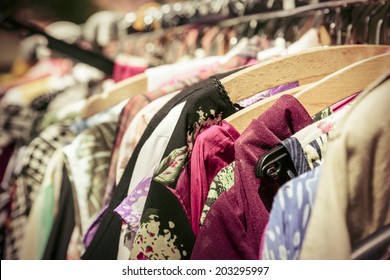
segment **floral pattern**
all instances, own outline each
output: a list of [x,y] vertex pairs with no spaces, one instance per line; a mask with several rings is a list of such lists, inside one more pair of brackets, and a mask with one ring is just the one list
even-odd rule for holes
[[200,225],[202,225],[211,207],[215,202],[220,195],[224,192],[231,188],[234,184],[234,176],[235,162],[234,162],[221,169],[217,175],[216,175],[211,184],[210,187],[204,208],[203,209],[200,221]]
[[221,113],[217,114],[216,114],[215,110],[211,109],[210,109],[209,113],[205,112],[201,107],[197,112],[198,116],[199,116],[198,121],[197,121],[193,124],[191,129],[187,132],[187,139],[188,151],[189,155],[192,152],[196,137],[203,131],[214,125],[220,124],[223,118]]
[[175,182],[184,166],[187,164],[188,160],[188,155],[187,157],[188,150],[186,146],[175,150],[170,153],[167,157],[162,160],[154,174],[153,180],[162,184],[166,186],[170,186]]
[[188,162],[195,142],[196,137],[203,131],[214,125],[220,124],[222,120],[222,114],[216,114],[214,110],[211,109],[208,114],[200,108],[197,112],[198,116],[199,116],[198,121],[194,123],[187,133],[187,145],[177,149],[173,150],[167,157],[162,160],[157,169],[154,175],[154,181],[166,186],[174,187],[177,179],[181,172]]
[[131,230],[135,232],[138,231],[140,221],[142,213],[143,208],[149,191],[152,178],[147,178],[140,182],[137,186],[127,198],[114,210],[122,219],[125,223],[129,225]]
[[[178,234],[182,234],[180,226],[182,222],[189,223],[186,217],[184,221],[176,217],[166,217],[167,215],[159,212],[159,210],[145,206],[138,232],[136,234],[132,249],[131,250],[130,259],[188,259],[192,248],[186,249],[184,245],[178,240],[182,240]],[[223,117],[222,113],[218,113],[213,109],[205,110],[200,107],[196,110],[197,120],[192,125],[187,126],[186,139],[187,145],[173,150],[167,157],[162,160],[154,174],[153,181],[169,188],[176,197],[178,202],[180,198],[175,190],[177,180],[184,168],[190,160],[196,137],[203,131],[214,125],[221,124]],[[175,228],[175,219],[179,219],[180,225]]]
[[178,247],[176,243],[178,237],[171,231],[176,225],[170,220],[167,225],[163,225],[160,219],[158,209],[148,209],[148,213],[144,217],[140,229],[147,234],[137,235],[134,241],[133,248],[131,252],[130,259],[139,260],[178,260],[187,255],[187,251],[183,249],[183,243]]

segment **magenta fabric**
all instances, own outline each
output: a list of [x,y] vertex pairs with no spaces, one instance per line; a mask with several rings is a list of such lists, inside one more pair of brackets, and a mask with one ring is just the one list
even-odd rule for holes
[[208,193],[211,182],[219,171],[234,160],[234,143],[238,138],[240,134],[235,128],[223,120],[220,125],[215,125],[202,132],[197,136],[191,155],[190,161],[180,174],[174,193],[181,203],[185,211],[193,229],[195,236],[198,234],[200,217],[207,198]]
[[293,97],[289,95],[283,95],[277,102],[257,119],[252,122],[234,144],[236,165],[235,174],[235,185],[221,195],[210,210],[198,235],[192,254],[191,259],[259,259],[260,241],[269,219],[269,212],[272,205],[273,198],[280,186],[276,181],[267,178],[259,179],[255,177],[255,165],[261,156],[280,142],[313,122],[312,119],[303,106]]
[[134,66],[123,64],[115,61],[114,66],[113,73],[112,77],[115,82],[118,82],[136,75],[144,72],[147,68],[146,66]]
[[339,111],[340,110],[345,106],[347,105],[355,99],[359,94],[360,93],[357,93],[344,99],[338,102],[331,106],[332,111],[335,112]]

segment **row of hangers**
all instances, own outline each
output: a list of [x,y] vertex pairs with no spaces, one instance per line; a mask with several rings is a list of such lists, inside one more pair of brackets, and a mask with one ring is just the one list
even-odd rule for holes
[[[343,45],[345,46],[325,47],[319,48],[281,58],[273,59],[241,70],[221,80],[222,84],[233,103],[251,96],[262,91],[293,82],[299,82],[299,87],[279,94],[241,110],[225,120],[232,125],[241,133],[252,120],[270,107],[282,94],[290,94],[297,98],[310,114],[313,115],[325,108],[347,97],[363,90],[378,77],[390,69],[390,59],[389,46],[383,45]],[[145,74],[140,74],[131,78],[118,83],[110,90],[99,96],[92,96],[87,102],[81,114],[82,118],[87,118],[99,112],[109,108],[124,100],[147,91],[147,78]],[[291,163],[288,159],[286,151],[277,147],[260,159],[256,167],[256,173],[258,177],[268,176],[284,181],[288,179],[294,171]],[[387,25],[388,21],[387,15],[390,1],[385,2],[381,1],[376,7],[369,11],[360,11],[365,15],[369,15],[368,20],[369,25],[374,25],[378,18],[377,25],[386,26],[379,18],[384,17]],[[367,21],[367,16],[363,16],[363,18]],[[290,14],[297,11],[293,9]],[[332,7],[337,7],[333,2]]]
[[[328,1],[303,5],[298,1],[300,5],[292,9],[283,10],[281,5],[275,5],[284,1],[269,1],[274,5],[270,11],[250,14],[253,3],[257,4],[259,1],[245,1],[241,13],[250,15],[237,16],[230,19],[223,20],[211,25],[199,20],[194,19],[195,24],[172,28],[161,28],[154,32],[126,34],[120,31],[119,44],[122,52],[137,56],[141,56],[145,58],[153,65],[173,63],[185,55],[197,57],[197,50],[202,49],[207,56],[220,55],[233,47],[243,38],[250,38],[255,34],[266,40],[274,40],[281,37],[288,42],[294,42],[310,27],[327,30],[327,36],[330,40],[328,44],[336,45],[349,44],[390,44],[390,38],[388,16],[390,9],[390,1],[346,0],[342,1]],[[154,18],[146,12],[144,18]],[[131,17],[133,22],[136,16]],[[159,10],[156,7],[153,11]],[[265,1],[261,1],[266,6]]]
[[[257,64],[239,71],[221,80],[222,84],[233,103],[274,87],[298,81],[300,86],[266,99],[239,111],[225,120],[232,125],[241,133],[250,123],[255,118],[270,107],[283,94],[290,94],[297,98],[311,115],[314,115],[323,109],[358,92],[363,91],[366,87],[390,68],[390,46],[366,45],[344,45],[346,46],[323,47]],[[146,91],[147,81],[144,74],[140,74],[117,84],[116,88],[107,93],[101,97],[96,96],[91,99],[82,114],[83,117],[88,117],[101,110],[112,106],[111,101],[118,102]],[[260,165],[258,175],[267,174]]]
[[[285,84],[298,81],[300,86],[266,99],[241,110],[225,119],[229,123],[242,133],[251,121],[272,106],[281,95],[288,94],[292,95],[299,100],[310,114],[314,115],[324,109],[354,94],[362,91],[380,76],[387,72],[390,68],[390,46],[366,45],[344,45],[346,46],[324,47],[311,50],[301,53],[260,63],[237,72],[221,80],[222,84],[233,103],[268,89]],[[276,179],[282,184],[297,175],[287,150],[282,146],[278,146],[260,158],[256,166],[256,174],[258,178],[268,177]],[[146,79],[142,74],[124,81],[111,93],[120,98],[133,96],[146,90]],[[98,98],[93,100],[88,110],[84,111],[86,117],[100,104],[112,101],[112,97],[108,92],[103,99]]]
[[[256,33],[260,30],[266,34],[276,34],[273,36],[293,36],[298,31],[300,26],[304,23],[305,17],[312,16],[315,25],[325,24],[327,29],[331,35],[333,44],[362,44],[366,43],[373,44],[388,44],[390,39],[389,32],[389,27],[390,1],[382,0],[377,1],[357,0],[344,0],[318,3],[303,6],[290,10],[275,11],[270,13],[245,16],[241,18],[235,18],[221,23],[222,26],[241,26],[244,22],[244,28],[248,28],[249,32]],[[270,22],[273,18],[277,21],[277,24]]]
[[24,33],[22,35],[26,37],[32,35],[39,35],[43,36],[46,40],[46,47],[47,47],[69,57],[98,69],[105,73],[107,76],[111,76],[113,72],[114,66],[114,62],[110,59],[97,52],[89,50],[84,49],[77,45],[66,42],[53,37],[37,27],[32,24],[27,23],[23,23],[9,16],[5,16],[0,13],[0,28],[3,28],[7,30],[17,30]]
[[[145,92],[147,89],[147,76],[144,74],[140,74],[131,78],[118,83],[115,87],[106,92],[100,96],[94,96],[88,101],[86,106],[81,115],[83,118],[87,118],[94,114],[103,108],[111,107],[123,100]],[[336,9],[340,7],[348,9],[354,9],[355,5],[358,5],[358,11],[368,5],[368,1],[359,1],[349,0],[347,1],[338,1],[315,4],[311,5],[311,8],[314,8],[316,12],[322,13],[325,15],[330,14],[330,9]],[[301,15],[300,19],[304,18],[307,12],[313,11],[307,6],[303,6],[287,11],[281,11],[269,14],[253,15],[245,16],[241,19],[236,20],[243,20],[243,24],[253,21],[255,16],[257,20],[266,21],[266,19],[273,18],[278,15],[274,13],[282,13],[282,20],[285,19],[284,16],[291,15]],[[331,58],[332,55],[336,55],[336,65],[340,65],[340,67],[329,68],[326,73],[322,73],[322,77],[331,73],[354,62],[352,59],[347,61],[348,56],[344,57],[341,55],[333,54],[325,54],[321,62],[314,65],[325,65],[327,60],[327,55]],[[237,83],[238,88],[233,91],[242,96],[241,100],[247,95],[252,95],[268,88],[265,88],[250,91],[246,88],[241,86],[246,83]],[[390,1],[383,3],[379,0],[377,4],[382,7],[386,7],[389,5]],[[240,125],[240,123],[235,123],[241,131],[242,127],[246,127],[247,124]],[[265,83],[270,89],[274,84],[271,79],[269,84]],[[359,58],[359,55],[352,52],[351,57]],[[277,72],[273,71],[274,78],[278,76]],[[264,76],[264,73],[258,73],[257,77]],[[284,25],[276,25],[279,29],[284,27]],[[347,3],[355,3],[350,7],[345,3]],[[229,26],[235,22],[228,22]],[[275,22],[273,22],[270,26],[275,26]],[[252,34],[258,32],[257,30],[254,32],[249,32]],[[259,83],[258,81],[254,81],[255,85]],[[230,83],[227,86],[229,92]],[[375,6],[375,11],[379,7]],[[332,26],[332,21],[328,24]],[[320,6],[321,10],[317,10]],[[341,64],[344,60],[345,64]],[[314,72],[310,72],[309,75]],[[321,17],[323,20],[324,16]],[[302,15],[302,10],[304,14]]]
[[[344,44],[370,43],[375,44],[389,44],[390,36],[388,16],[390,12],[390,1],[345,0],[341,1],[328,1],[315,3],[319,1],[282,1],[270,0],[266,1],[248,0],[228,0],[208,1],[192,1],[178,2],[161,6],[151,2],[138,11],[138,15],[128,14],[117,25],[117,29],[127,29],[125,34],[118,30],[120,46],[124,45],[124,40],[134,44],[136,50],[142,50],[147,57],[150,49],[152,53],[149,57],[161,56],[158,50],[162,50],[166,54],[166,50],[173,49],[173,45],[168,45],[174,41],[183,43],[183,36],[188,33],[182,28],[169,28],[173,26],[178,26],[189,23],[208,23],[208,25],[197,25],[200,30],[196,44],[190,44],[188,52],[193,54],[200,46],[201,38],[209,26],[220,27],[215,33],[223,36],[228,42],[212,42],[225,48],[219,51],[224,53],[243,37],[250,37],[256,33],[268,39],[282,37],[289,41],[295,41],[300,34],[301,27],[311,20],[313,26],[327,25],[327,29],[332,38],[332,43],[337,45]],[[54,38],[31,24],[19,22],[0,13],[0,26],[27,31],[27,34],[40,34],[47,38],[49,48],[56,50],[69,57],[95,67],[110,76],[113,71],[113,61],[97,52],[86,50],[74,44],[70,44]],[[161,28],[156,32],[150,32],[146,35],[132,27],[141,15],[141,22]],[[146,41],[149,46],[156,42],[156,48],[145,48]],[[187,19],[187,21],[181,21],[173,20],[178,17]],[[128,30],[132,28],[131,35],[126,35]],[[217,55],[221,53],[209,53],[206,55]],[[215,36],[214,39],[218,41],[221,36]],[[227,20],[219,20],[222,18],[232,18]],[[119,53],[125,49],[118,48]],[[141,34],[147,37],[144,41]],[[137,30],[137,37],[133,36]],[[177,58],[171,57],[174,62]],[[224,16],[215,17],[216,14]],[[157,44],[163,44],[160,48]],[[156,24],[156,20],[161,22]],[[141,48],[139,44],[143,44]]]

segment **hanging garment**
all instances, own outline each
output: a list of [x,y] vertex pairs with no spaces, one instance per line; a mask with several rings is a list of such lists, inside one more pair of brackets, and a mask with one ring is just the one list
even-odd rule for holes
[[60,196],[63,171],[63,152],[58,148],[52,155],[47,165],[40,189],[38,191],[27,220],[24,230],[23,243],[20,252],[20,258],[23,260],[37,260],[42,259],[57,213],[57,206],[59,201],[57,200]]
[[106,122],[93,127],[85,131],[74,139],[70,145],[66,146],[63,150],[66,158],[65,162],[68,169],[68,173],[72,188],[73,193],[75,197],[76,215],[76,223],[75,232],[72,238],[69,248],[68,257],[72,259],[79,259],[84,250],[83,249],[82,237],[95,216],[100,212],[108,170],[108,166],[114,141],[114,137],[116,128],[116,122]]
[[[222,122],[222,124],[213,126],[202,132],[197,136],[190,161],[180,174],[175,193],[190,221],[192,216],[196,216],[191,223],[195,234],[199,227],[199,217],[204,201],[197,202],[196,199],[205,199],[207,194],[211,179],[215,176],[216,171],[230,162],[232,162],[234,153],[233,145],[238,136],[238,132],[226,122]],[[139,207],[135,206],[139,198],[136,194],[143,192],[143,188],[137,186],[129,197],[124,200],[118,208],[120,208],[118,212],[124,221],[137,231],[145,201]],[[164,180],[164,176],[158,179],[155,176],[154,180]],[[151,180],[151,176],[147,180],[150,187]],[[146,181],[141,181],[140,186],[144,185]],[[141,196],[146,198],[147,191]]]
[[[221,125],[216,125],[211,127],[199,135],[196,140],[191,154],[190,163],[182,172],[178,180],[176,190],[184,202],[183,207],[186,211],[194,233],[196,237],[199,231],[199,223],[201,212],[205,203],[209,189],[210,183],[220,169],[230,163],[234,160],[234,143],[239,136],[239,132],[234,127],[223,121]],[[183,186],[181,183],[183,176],[188,176],[189,181],[185,180]]]
[[43,255],[42,259],[47,260],[66,260],[67,258],[68,246],[70,242],[72,234],[74,230],[76,224],[75,219],[76,215],[74,198],[72,190],[71,183],[69,179],[67,168],[64,166],[62,170],[62,180],[60,186],[60,192],[57,204],[57,212],[54,221],[53,221],[51,230]]
[[310,215],[312,206],[315,199],[320,172],[320,167],[316,167],[314,170],[306,172],[284,185],[278,192],[275,198],[267,227],[264,233],[259,255],[260,259],[269,260],[294,260],[298,259],[305,234],[306,228]]
[[297,131],[312,123],[311,118],[301,104],[292,96],[284,95],[268,110],[257,119],[253,121],[235,143],[235,158],[236,162],[235,179],[235,185],[229,190],[221,195],[209,212],[202,227],[193,251],[191,259],[258,259],[258,250],[260,246],[259,236],[261,236],[268,221],[269,213],[274,195],[279,187],[277,183],[266,179],[259,180],[255,176],[254,166],[259,158],[268,150],[275,146],[282,140],[290,136]]
[[10,211],[11,219],[7,229],[6,246],[6,259],[19,259],[27,218],[43,181],[47,165],[56,150],[72,140],[74,136],[73,132],[69,129],[69,125],[67,123],[50,126],[40,133],[27,147],[23,159],[23,167],[21,173],[12,175],[14,176],[10,183],[15,185],[16,191],[15,195],[12,199],[12,207]]
[[[314,146],[308,145],[311,141],[318,141],[317,146],[321,149],[326,147],[321,135],[328,132],[325,132],[331,128],[336,120],[336,114],[332,114],[331,108],[326,108],[314,116],[313,115],[313,120],[318,122],[312,124],[297,132],[294,136],[299,139],[300,143],[304,146],[304,153],[311,170],[318,164],[318,160],[323,152],[322,150],[317,151]],[[231,188],[234,184],[234,179],[235,161],[220,170],[211,183],[209,192],[202,213],[200,220],[200,225],[202,225],[211,207],[220,196],[224,192]],[[342,116],[340,106],[340,113],[337,114],[338,118]]]
[[[160,81],[160,85],[157,89],[155,85],[149,84],[148,87],[152,88],[156,88],[151,92],[133,97],[125,107],[120,118],[116,139],[111,161],[108,181],[106,188],[106,198],[104,201],[104,205],[108,204],[111,197],[115,184],[119,182],[118,178],[114,178],[118,160],[119,147],[126,129],[127,129],[137,112],[147,104],[152,101],[164,95],[177,91],[206,79],[211,76],[229,71],[248,64],[256,55],[258,50],[260,49],[259,42],[255,40],[242,45],[241,47],[233,50],[231,56],[227,55],[216,59],[212,58],[203,62],[199,61],[189,68],[183,69],[183,63],[170,65],[169,67],[177,67],[183,72],[176,76],[172,76],[170,80],[166,81],[166,75],[167,67],[160,67],[152,68],[146,72],[153,73],[153,79],[150,75],[147,80],[156,82],[156,75],[165,82]],[[165,73],[161,73],[161,69],[165,69]],[[200,67],[192,69],[191,67]]]
[[165,157],[155,172],[141,220],[141,224],[135,238],[130,257],[134,259],[186,259],[190,256],[194,240],[192,229],[185,212],[177,198],[176,184],[179,176],[192,151],[196,136],[203,130],[213,125],[220,123],[222,119],[230,115],[236,111],[228,96],[220,89],[218,78],[212,78],[213,83],[192,94],[187,101],[167,148],[164,153]]
[[[351,255],[351,248],[366,237],[381,227],[390,223],[390,183],[388,179],[388,172],[390,168],[390,159],[387,155],[389,151],[388,141],[390,134],[389,126],[390,122],[387,105],[390,101],[390,97],[387,93],[390,87],[389,75],[386,75],[368,88],[355,102],[354,106],[337,125],[335,134],[331,139],[324,163],[317,195],[301,252],[300,259],[349,259]],[[355,128],[359,123],[359,129]]]
[[[164,150],[165,150],[173,133],[175,127],[178,121],[179,117],[186,103],[185,101],[172,108],[163,121],[160,122],[149,138],[144,144],[140,152],[136,163],[134,167],[133,174],[128,185],[127,193],[136,198],[135,204],[136,204],[135,210],[142,214],[143,207],[142,204],[146,199],[146,195],[149,189],[150,185],[146,185],[147,180],[143,180],[143,178],[148,178],[152,176],[156,165],[162,160]],[[131,248],[133,238],[135,233],[135,229],[126,227],[128,226],[124,222],[122,225],[121,238],[119,243],[118,256],[119,260],[123,258],[127,259],[129,255],[129,248]],[[141,181],[139,185],[136,184]]]
[[[219,96],[215,91],[213,78],[202,82],[201,82],[184,90],[165,105],[154,117],[148,126],[140,140],[132,156],[129,161],[121,180],[114,191],[113,197],[107,210],[102,219],[102,222],[98,229],[94,238],[83,256],[86,259],[116,259],[118,252],[118,246],[121,224],[121,219],[113,211],[123,200],[127,194],[130,180],[132,178],[133,170],[138,158],[138,156],[144,144],[157,126],[169,112],[172,108],[187,99],[196,92],[201,92],[210,98],[213,96]],[[224,77],[232,73],[230,72],[218,77]],[[202,102],[207,102],[209,101],[206,97]],[[193,112],[194,116],[197,116],[197,112]]]

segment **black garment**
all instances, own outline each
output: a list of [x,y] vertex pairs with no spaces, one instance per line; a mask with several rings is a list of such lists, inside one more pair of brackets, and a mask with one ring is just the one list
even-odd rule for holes
[[[216,88],[214,79],[210,78],[185,89],[165,105],[153,118],[147,127],[135,149],[126,167],[122,177],[114,192],[113,197],[107,209],[102,218],[102,221],[90,245],[82,257],[82,259],[117,259],[118,246],[121,228],[121,219],[113,211],[123,200],[126,197],[128,188],[137,159],[142,147],[159,124],[175,106],[186,100],[186,105],[182,112],[178,125],[175,129],[172,139],[178,138],[176,145],[172,140],[163,156],[168,155],[171,150],[177,148],[178,144],[186,144],[185,139],[188,124],[191,124],[190,119],[186,120],[182,116],[198,116],[196,112],[199,108],[193,106],[203,105],[207,106],[208,101],[212,104],[215,100],[220,103],[229,98],[220,94]],[[229,108],[232,114],[235,111],[233,105],[230,103],[222,105]],[[236,72],[236,70],[230,72],[215,76],[221,78]]]
[[[151,259],[189,259],[195,242],[195,236],[192,230],[192,226],[181,204],[178,199],[169,188],[176,189],[178,177],[172,182],[152,180],[150,188],[141,219],[141,223],[134,242],[135,249],[132,254],[132,258]],[[167,157],[172,151],[186,147],[187,149],[187,156],[189,156],[197,133],[201,130],[211,125],[219,123],[225,118],[236,112],[236,110],[227,94],[223,89],[216,78],[212,84],[195,92],[190,96],[185,105],[166,149],[164,153],[163,158]],[[170,240],[166,248],[158,248],[153,245],[157,239]],[[158,232],[151,232],[150,228],[158,228]]]
[[71,184],[67,173],[67,169],[64,165],[63,169],[63,173],[61,189],[59,200],[59,208],[58,213],[55,219],[43,257],[44,260],[67,260],[67,251],[68,247],[75,224],[75,213],[73,197]]

